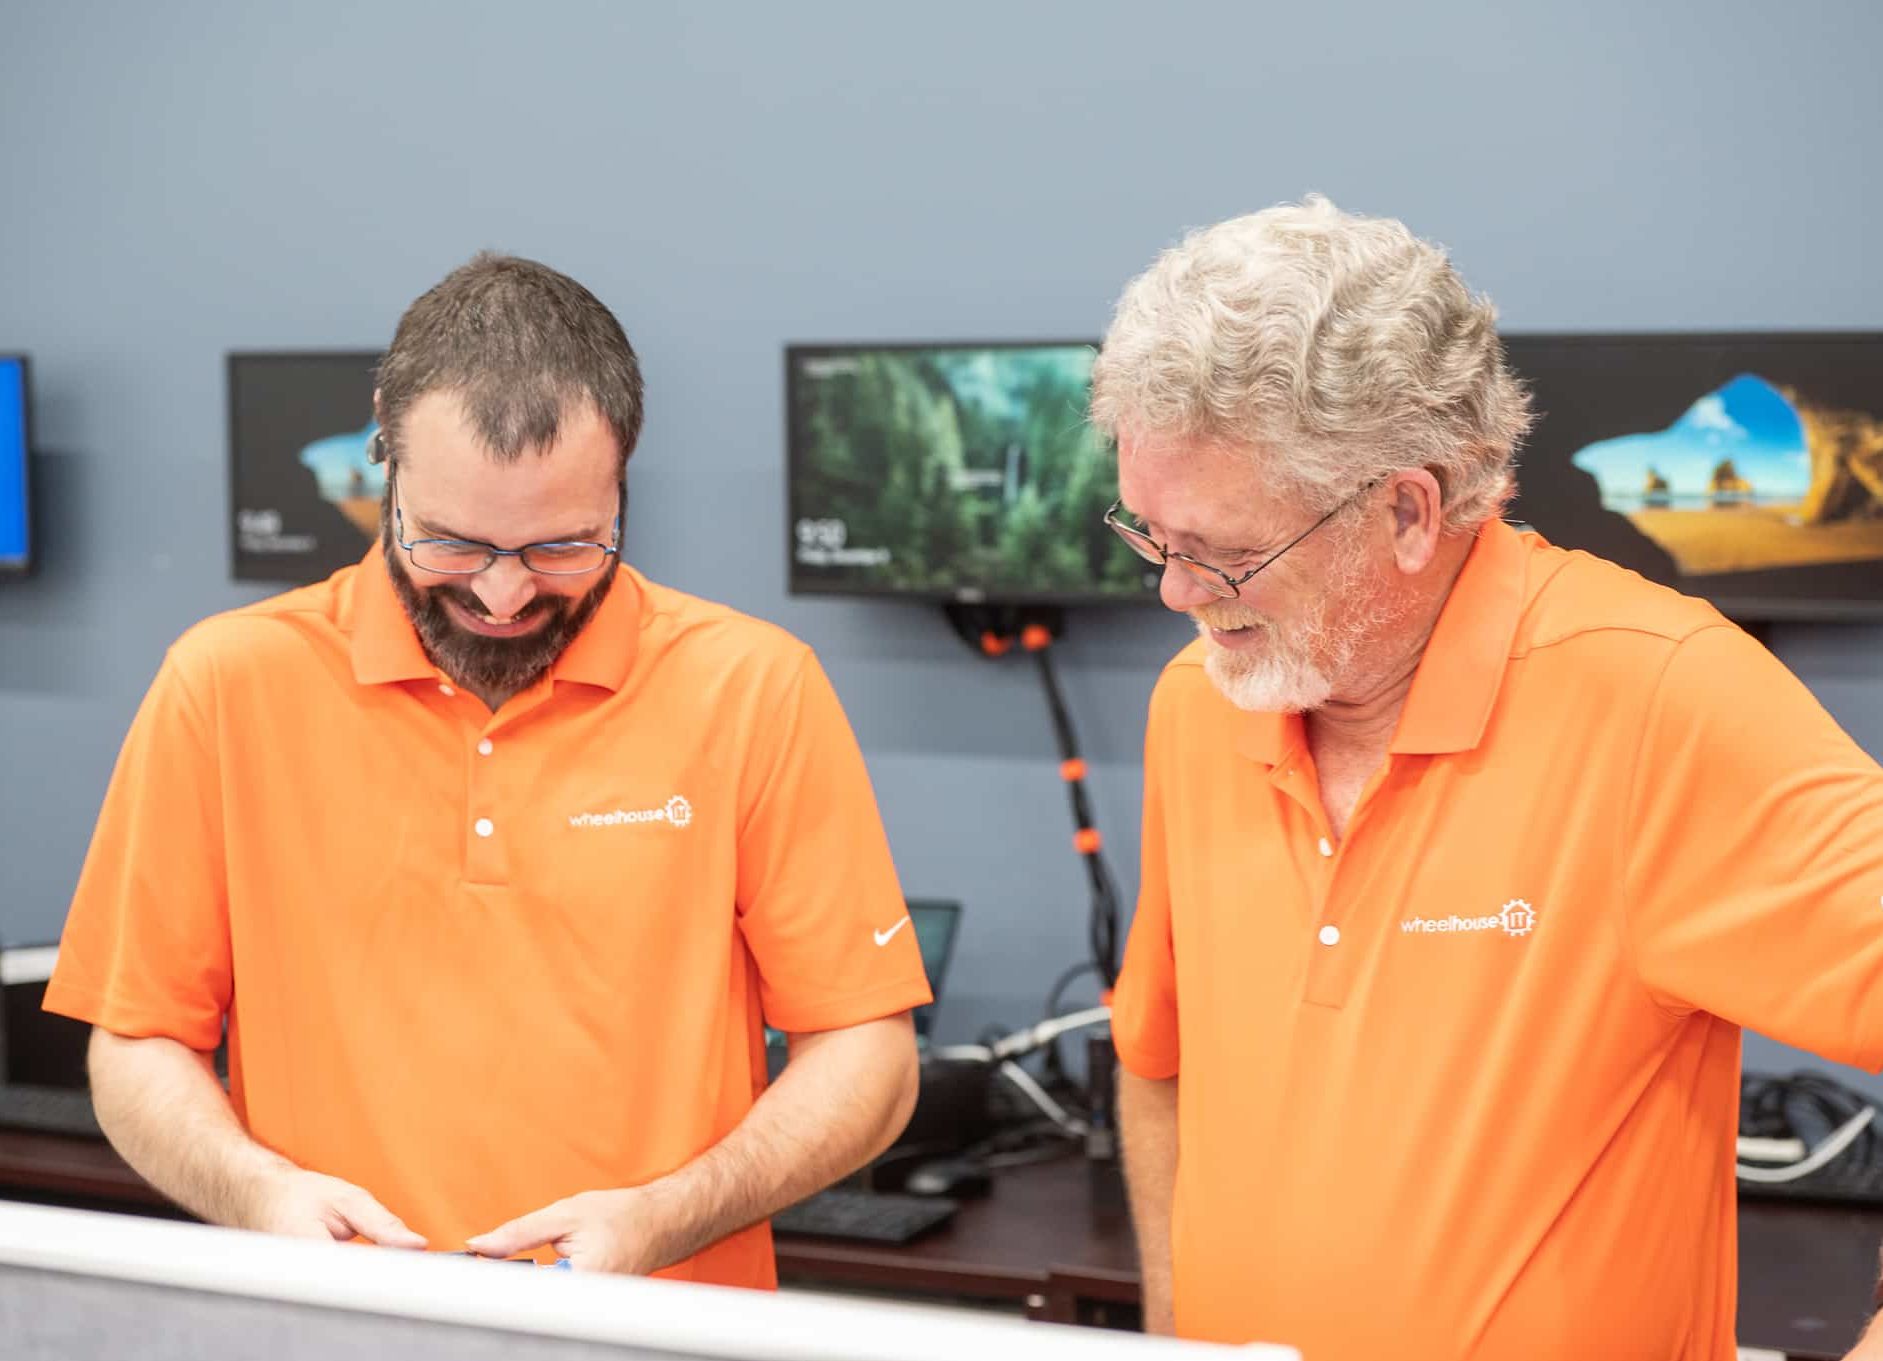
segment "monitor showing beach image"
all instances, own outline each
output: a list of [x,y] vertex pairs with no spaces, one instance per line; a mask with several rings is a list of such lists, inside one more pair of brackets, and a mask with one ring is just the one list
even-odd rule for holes
[[1519,459],[1520,496],[1512,514],[1563,547],[1588,549],[1692,594],[1705,596],[1739,619],[1883,615],[1883,336],[1797,334],[1718,336],[1510,336],[1507,345],[1512,366],[1532,389],[1539,420]]
[[317,581],[360,559],[376,537],[386,473],[366,456],[375,429],[372,401],[377,351],[240,353],[229,355],[231,526],[232,574],[238,579],[297,584]]

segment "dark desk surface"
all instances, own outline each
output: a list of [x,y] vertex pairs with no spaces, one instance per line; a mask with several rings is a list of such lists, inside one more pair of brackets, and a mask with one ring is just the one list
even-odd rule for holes
[[1000,1172],[990,1196],[965,1203],[950,1223],[908,1244],[891,1247],[787,1236],[775,1239],[780,1277],[811,1282],[885,1286],[934,1293],[1021,1300],[1046,1291],[1051,1274],[1115,1274],[1131,1282],[1134,1297],[1138,1265],[1128,1212],[1115,1169],[1094,1170],[1084,1159],[1073,1157]]
[[102,1199],[123,1204],[127,1208],[161,1208],[170,1203],[129,1168],[109,1145],[100,1140],[0,1128],[0,1195],[21,1191]]
[[[1084,1161],[1075,1158],[1005,1171],[988,1199],[967,1203],[952,1223],[908,1245],[883,1247],[816,1239],[780,1238],[776,1247],[781,1276],[790,1281],[1021,1301],[1038,1317],[1068,1317],[1066,1299],[1132,1300],[1136,1294],[1136,1260],[1128,1216],[1113,1175],[1095,1175]],[[1743,1201],[1740,1213],[1739,1342],[1807,1358],[1839,1358],[1856,1337],[1873,1304],[1883,1232],[1883,1211]],[[0,1129],[0,1194],[66,1197],[143,1210],[166,1204],[102,1142]]]

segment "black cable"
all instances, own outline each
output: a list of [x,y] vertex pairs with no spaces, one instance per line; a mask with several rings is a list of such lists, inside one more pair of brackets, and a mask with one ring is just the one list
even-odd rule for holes
[[[1097,965],[1093,959],[1086,959],[1069,966],[1055,980],[1049,992],[1043,1010],[1043,1017],[1050,1020],[1062,1013],[1061,1002],[1068,988],[1084,975],[1097,973]],[[1073,1083],[1061,1050],[1062,1043],[1073,1037],[1071,1032],[1056,1037],[1047,1045],[1044,1068],[1049,1087],[1055,1084],[1063,1088],[1076,1089],[1078,1084]],[[1091,1103],[1090,1090],[1079,1090],[1079,1100],[1086,1104],[1088,1114]]]
[[[1118,966],[1118,926],[1120,895],[1103,852],[1085,785],[1085,765],[1080,756],[1076,734],[1047,646],[1027,643],[1035,659],[1062,761],[1061,769],[1075,823],[1075,844],[1086,867],[1090,896],[1087,936],[1088,958],[1064,971],[1051,987],[1045,1011],[1048,1019],[1057,1015],[1066,987],[1088,972],[1097,974],[1105,991],[1116,985]],[[1089,1083],[1082,1087],[1072,1081],[1060,1047],[1066,1036],[1058,1036],[1047,1047],[1042,1067],[1048,1086],[1075,1093],[1087,1117],[1097,1107]]]
[[[1079,846],[1090,886],[1091,902],[1088,936],[1091,963],[1108,991],[1117,980],[1117,938],[1118,892],[1099,844]],[[1062,770],[1079,769],[1070,764],[1080,761],[1076,735],[1046,646],[1032,650],[1063,761]],[[1087,834],[1097,835],[1082,772],[1065,779],[1077,832],[1083,837]]]
[[1046,1018],[1050,1019],[1060,1014],[1060,1003],[1067,988],[1085,974],[1098,972],[1095,960],[1087,959],[1074,964],[1062,972],[1052,985],[1045,1003],[1043,1014]]
[[[1066,989],[1083,974],[1095,972],[1107,992],[1116,984],[1119,964],[1120,893],[1105,858],[1085,784],[1085,764],[1079,755],[1077,737],[1048,652],[1061,627],[1059,611],[949,602],[942,607],[951,626],[966,643],[985,657],[1006,655],[1016,641],[1035,658],[1062,763],[1061,768],[1075,825],[1075,846],[1085,865],[1089,888],[1087,958],[1065,971],[1054,983],[1047,1002],[1047,1020],[1055,1016]],[[1044,1087],[1061,1101],[1069,1089],[1078,1097],[1067,1105],[1092,1107],[1092,1093],[1071,1082],[1061,1055],[1059,1035],[1045,1047],[1043,1057]]]

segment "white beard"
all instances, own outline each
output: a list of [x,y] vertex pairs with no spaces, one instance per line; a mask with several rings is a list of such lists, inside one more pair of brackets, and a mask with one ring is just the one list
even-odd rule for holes
[[[1317,599],[1307,616],[1281,626],[1237,600],[1223,600],[1190,612],[1206,646],[1205,674],[1234,706],[1250,712],[1308,713],[1325,707],[1344,686],[1365,685],[1366,661],[1383,637],[1415,608],[1414,598],[1390,575],[1383,577],[1367,563],[1362,534],[1335,530],[1327,535]],[[1210,625],[1229,630],[1243,624],[1260,631],[1259,645],[1246,650],[1225,649],[1210,637]]]
[[1299,638],[1282,644],[1266,626],[1267,637],[1261,647],[1249,652],[1227,649],[1209,639],[1208,626],[1198,620],[1197,627],[1206,640],[1205,673],[1220,692],[1236,707],[1251,712],[1297,713],[1319,709],[1333,696],[1334,678],[1314,660]]
[[1337,621],[1330,618],[1334,601],[1359,599],[1365,579],[1362,569],[1344,552],[1350,563],[1328,579],[1318,615],[1279,631],[1272,621],[1229,602],[1200,612],[1219,627],[1247,624],[1262,631],[1261,645],[1247,651],[1224,648],[1210,638],[1210,623],[1193,613],[1192,618],[1206,642],[1206,673],[1226,699],[1239,708],[1252,712],[1305,713],[1324,707],[1342,683],[1353,681],[1357,661],[1371,640],[1409,611],[1406,600],[1372,601]]

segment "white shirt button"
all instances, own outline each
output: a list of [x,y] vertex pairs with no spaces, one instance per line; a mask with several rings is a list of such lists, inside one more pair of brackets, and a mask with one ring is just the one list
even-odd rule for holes
[[439,692],[446,697],[451,697],[455,695],[456,691],[450,684],[441,682],[438,687]]
[[1319,854],[1324,857],[1332,857],[1334,853],[1334,849],[1330,841],[1325,837],[1321,837],[1318,843]]
[[1337,944],[1342,936],[1337,926],[1330,924],[1322,926],[1318,934],[1319,942],[1326,946],[1332,946]]
[[474,830],[479,837],[488,838],[494,833],[494,823],[488,818],[479,818],[474,825]]
[[480,740],[476,749],[480,755],[489,756],[493,750],[493,744],[490,739],[486,738]]

